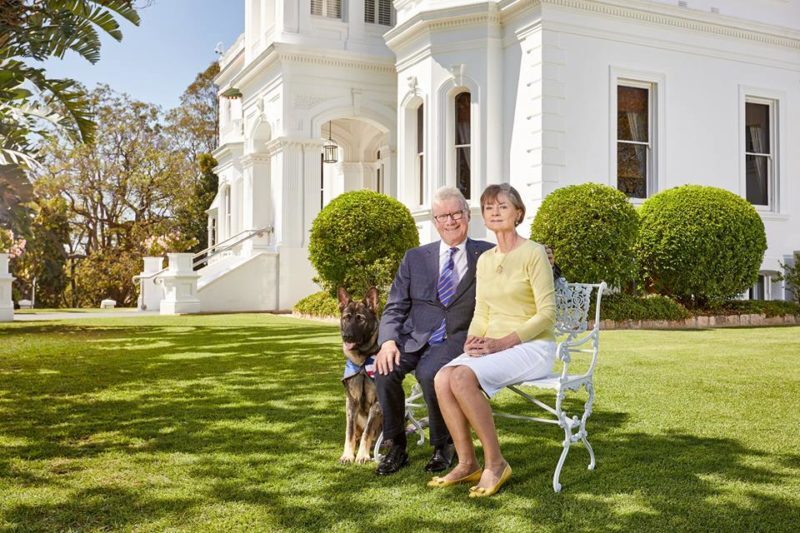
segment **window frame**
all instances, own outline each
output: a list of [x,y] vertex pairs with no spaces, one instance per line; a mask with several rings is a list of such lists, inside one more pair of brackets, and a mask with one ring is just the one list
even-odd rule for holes
[[[319,4],[320,8],[320,12],[316,14],[314,9],[315,5],[315,0],[310,0],[310,14],[318,17],[343,21],[344,19],[344,7],[346,3],[341,0],[316,0]],[[330,10],[332,4],[335,12],[335,8],[338,4],[338,16],[328,14]]]
[[[452,168],[452,178],[453,186],[458,187],[458,156],[459,150],[468,149],[470,163],[468,180],[469,186],[469,195],[465,194],[465,198],[469,201],[473,199],[472,196],[473,189],[472,182],[474,173],[473,168],[472,150],[473,144],[473,99],[472,92],[466,88],[462,88],[452,94],[451,101],[452,112],[451,123],[448,129],[452,128],[452,140],[449,144],[450,157],[453,163]],[[457,140],[457,125],[456,102],[457,98],[464,94],[469,95],[469,139],[467,144],[456,144]]]
[[415,141],[414,160],[414,180],[416,192],[416,198],[420,206],[425,205],[426,197],[425,147],[425,134],[427,129],[425,123],[425,102],[420,102],[414,109],[414,137]]
[[636,205],[643,203],[646,199],[667,188],[665,166],[666,157],[665,142],[665,109],[666,77],[663,73],[641,71],[615,66],[609,66],[609,165],[608,184],[618,190],[618,146],[620,142],[631,142],[619,140],[617,119],[618,107],[618,86],[648,89],[648,146],[646,192],[643,198],[629,196],[629,201]]
[[[394,16],[393,11],[393,6],[391,0],[364,0],[364,22],[367,24],[372,24],[390,27],[393,25]],[[388,20],[385,22],[380,22],[381,14],[380,8],[382,1],[388,8]],[[368,6],[372,5],[372,20],[368,20]]]
[[[782,154],[781,145],[783,122],[781,118],[782,112],[782,93],[741,86],[740,91],[740,121],[738,134],[740,146],[740,195],[752,205],[759,213],[781,213],[782,167]],[[765,105],[769,106],[769,138],[770,150],[769,154],[758,154],[746,151],[747,131],[746,109],[748,103]],[[751,203],[747,194],[747,155],[766,156],[768,161],[767,168],[767,205]]]

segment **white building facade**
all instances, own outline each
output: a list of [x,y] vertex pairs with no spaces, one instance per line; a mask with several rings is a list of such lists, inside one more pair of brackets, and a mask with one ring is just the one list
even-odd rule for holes
[[[591,181],[620,188],[637,204],[659,191],[689,183],[717,186],[751,200],[763,218],[769,242],[753,297],[784,299],[785,290],[774,278],[800,244],[800,0],[747,0],[670,2],[650,0],[497,0],[246,0],[245,33],[221,58],[220,101],[219,193],[209,212],[209,227],[217,242],[247,238],[200,271],[199,297],[204,310],[283,310],[317,289],[307,257],[308,234],[314,217],[329,200],[342,192],[365,188],[392,195],[408,206],[417,222],[422,243],[437,238],[429,217],[431,193],[444,184],[461,188],[473,209],[472,235],[485,238],[477,199],[485,185],[507,181],[514,185],[528,202],[526,232],[542,199],[556,188]],[[338,146],[335,163],[323,163],[323,145],[329,137]],[[259,237],[246,237],[262,228],[270,229]]]

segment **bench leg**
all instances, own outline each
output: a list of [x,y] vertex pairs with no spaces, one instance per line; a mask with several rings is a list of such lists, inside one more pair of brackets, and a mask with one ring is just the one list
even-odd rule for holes
[[589,454],[590,458],[590,462],[588,466],[588,470],[594,470],[596,464],[594,451],[588,440],[588,433],[586,429],[586,423],[592,412],[592,408],[594,396],[594,391],[592,383],[586,383],[585,388],[588,394],[588,398],[585,404],[584,414],[581,419],[580,429],[581,439]]

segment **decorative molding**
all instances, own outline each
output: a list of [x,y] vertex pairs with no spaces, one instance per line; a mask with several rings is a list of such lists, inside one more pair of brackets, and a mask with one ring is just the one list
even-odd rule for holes
[[667,5],[656,5],[652,2],[645,2],[638,0],[627,0],[623,3],[618,0],[527,0],[528,3],[535,5],[550,5],[575,9],[603,15],[689,30],[795,49],[800,49],[800,31],[792,30],[782,27],[759,23],[747,20],[694,10],[688,11],[684,8]]
[[[387,32],[384,37],[388,46],[395,51],[424,33],[453,29],[475,25],[505,24],[525,10],[550,6],[584,11],[589,13],[687,30],[793,49],[800,49],[800,31],[779,26],[755,22],[750,20],[693,10],[641,0],[571,0],[517,0],[497,3],[497,12],[493,9],[480,13],[463,14],[464,8],[450,8],[424,11],[415,15]],[[486,9],[487,4],[479,4],[473,8]]]
[[295,94],[293,100],[293,108],[300,110],[304,110],[311,109],[315,107],[319,104],[329,99],[325,97],[314,96],[305,94]]
[[270,155],[267,153],[263,153],[260,152],[256,153],[250,153],[245,155],[240,158],[240,162],[243,168],[251,167],[257,164],[264,164],[269,163],[270,159]]

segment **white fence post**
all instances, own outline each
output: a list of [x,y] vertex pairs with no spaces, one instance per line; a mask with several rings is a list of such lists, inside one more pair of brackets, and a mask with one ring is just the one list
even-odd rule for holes
[[14,314],[14,310],[12,298],[12,283],[15,278],[10,275],[8,268],[9,257],[7,253],[0,253],[0,322],[6,322],[13,321]]
[[151,276],[163,269],[163,257],[144,257],[144,271],[139,275],[143,278],[140,282],[140,289],[141,293],[139,310],[158,311],[160,308],[160,304],[164,294],[163,288],[157,279],[147,278],[144,276]]
[[164,288],[164,297],[160,303],[160,315],[170,315],[200,312],[200,302],[197,296],[197,286],[199,275],[194,272],[192,267],[193,259],[193,253],[168,253],[168,270],[158,277]]

